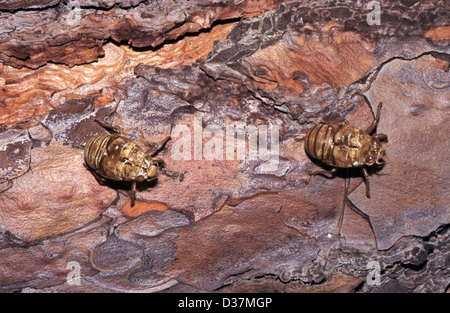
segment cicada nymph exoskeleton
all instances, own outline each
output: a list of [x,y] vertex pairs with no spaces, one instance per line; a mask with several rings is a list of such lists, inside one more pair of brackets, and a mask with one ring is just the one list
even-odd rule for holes
[[[332,167],[331,171],[317,171],[311,174],[334,174],[337,168],[353,168],[358,167],[362,168],[362,172],[366,183],[366,196],[370,199],[370,191],[369,176],[366,166],[380,166],[384,164],[383,158],[386,152],[382,145],[381,141],[387,140],[387,135],[383,134],[371,134],[375,129],[379,120],[382,103],[379,103],[377,113],[373,122],[366,130],[362,130],[354,126],[349,125],[346,120],[339,122],[326,122],[318,124],[309,130],[305,138],[305,149],[309,156],[320,161],[322,163]],[[364,214],[367,219],[368,217],[355,206],[347,197],[348,186],[346,181],[346,188],[344,201],[351,207],[360,214]],[[343,212],[339,220],[339,231],[342,224]]]
[[[135,206],[136,186],[137,182],[150,181],[156,179],[160,171],[164,165],[163,159],[155,156],[162,148],[167,141],[170,140],[170,136],[155,144],[148,144],[147,148],[142,147],[132,140],[121,134],[120,130],[116,127],[97,121],[102,126],[109,130],[112,134],[99,134],[94,136],[89,139],[84,149],[85,163],[91,169],[98,180],[102,181],[106,179],[117,181],[128,181],[132,182],[131,189],[131,206]],[[176,173],[169,171],[165,171],[162,173],[171,174]]]

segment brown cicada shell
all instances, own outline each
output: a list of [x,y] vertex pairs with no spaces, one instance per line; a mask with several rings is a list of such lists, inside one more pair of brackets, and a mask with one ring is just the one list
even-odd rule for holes
[[85,161],[87,165],[101,182],[106,179],[117,181],[132,181],[131,207],[135,205],[136,182],[150,181],[154,179],[158,176],[159,170],[165,163],[162,159],[154,156],[171,137],[167,137],[157,144],[151,146],[147,149],[143,148],[130,139],[121,134],[119,130],[113,126],[97,121],[102,126],[114,132],[113,134],[100,134],[90,138],[85,147],[84,151]]
[[[381,141],[387,140],[387,135],[383,134],[376,134],[370,135],[375,129],[379,120],[382,103],[379,102],[377,114],[372,124],[365,131],[353,126],[349,125],[347,121],[339,122],[330,122],[318,124],[308,131],[305,140],[305,150],[311,157],[318,160],[324,164],[334,167],[331,171],[316,171],[311,175],[335,173],[337,168],[346,168],[361,167],[366,183],[366,196],[370,199],[370,192],[369,177],[366,166],[379,165],[385,164],[382,159],[385,155],[385,150],[382,146]],[[338,223],[338,232],[340,233],[344,214],[345,204],[347,204],[357,213],[367,220],[372,230],[373,228],[369,217],[352,203],[347,196],[349,184],[346,178],[344,198],[342,209]]]
[[[388,135],[382,134],[369,135],[375,129],[379,119],[382,104],[379,103],[377,115],[374,121],[366,131],[362,130],[348,124],[348,121],[338,122],[331,122],[318,124],[308,131],[305,141],[305,151],[312,157],[327,165],[334,167],[331,173],[335,172],[337,168],[344,168],[361,167],[366,183],[366,195],[370,199],[370,193],[369,178],[366,166],[377,165],[383,165],[382,159],[385,155],[385,150],[382,146],[381,141],[386,140]],[[322,174],[327,173],[326,171],[319,171],[312,174]]]

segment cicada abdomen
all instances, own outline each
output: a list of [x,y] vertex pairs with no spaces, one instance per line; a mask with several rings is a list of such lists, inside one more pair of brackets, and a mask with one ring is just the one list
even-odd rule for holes
[[[164,164],[163,159],[153,156],[171,137],[167,137],[158,144],[146,150],[142,148],[132,140],[119,133],[112,134],[100,134],[90,138],[85,147],[84,151],[85,161],[88,167],[92,169],[97,178],[101,180],[108,179],[118,181],[132,181],[132,187],[131,206],[134,206],[136,187],[136,182],[149,181],[157,177],[159,168]],[[112,126],[100,123],[102,126],[118,131]]]

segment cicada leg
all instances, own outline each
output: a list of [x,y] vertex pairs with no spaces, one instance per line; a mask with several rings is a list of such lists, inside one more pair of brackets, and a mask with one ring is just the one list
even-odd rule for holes
[[[363,212],[355,205],[352,202],[346,195],[344,200],[347,205],[355,212],[365,219],[368,223],[371,230],[375,237],[375,234],[370,218],[367,214]],[[375,248],[376,247],[378,250],[377,242],[376,238],[374,237]]]
[[[338,222],[338,234],[340,234],[342,228],[345,210],[345,206],[347,205],[356,213],[365,219],[368,223],[371,230],[374,235],[375,233],[369,216],[358,208],[348,197],[348,195],[352,193],[354,189],[354,187],[349,193],[350,181],[350,177],[348,169],[347,168],[346,176],[344,184],[344,198]],[[375,239],[375,244],[376,248],[378,248],[376,238]]]
[[173,178],[177,178],[180,174],[179,172],[168,170],[164,168],[163,168],[159,170],[162,171],[160,172],[166,176]]
[[375,138],[381,141],[384,141],[388,139],[388,138],[386,134],[379,133],[381,134],[376,134],[371,137],[374,138]]
[[380,113],[382,105],[382,103],[381,101],[378,105],[377,112],[376,116],[374,120],[367,130],[365,131],[369,134],[375,129],[378,123],[380,117]]
[[162,174],[171,178],[178,178],[179,176],[179,180],[180,182],[183,181],[184,177],[184,174],[179,172],[175,171],[168,170],[164,168],[161,168],[160,171]]
[[364,179],[365,179],[366,187],[366,194],[367,198],[370,198],[370,188],[369,179],[369,175],[366,168],[364,167],[362,168]]
[[157,166],[158,168],[163,166],[164,164],[164,160],[162,158],[156,157],[152,157],[152,164]]
[[134,207],[135,203],[136,191],[136,181],[133,181],[131,187],[131,207]]
[[121,133],[121,129],[119,127],[111,125],[96,119],[95,122],[96,122],[101,126],[106,129],[114,133]]
[[347,168],[346,173],[347,174],[344,181],[344,198],[338,222],[338,234],[342,233],[341,232],[345,210],[346,200],[348,194],[348,190],[350,183],[350,178],[348,169]]
[[168,136],[166,137],[158,143],[157,144],[156,149],[157,151],[161,149],[167,141],[171,140],[171,136]]

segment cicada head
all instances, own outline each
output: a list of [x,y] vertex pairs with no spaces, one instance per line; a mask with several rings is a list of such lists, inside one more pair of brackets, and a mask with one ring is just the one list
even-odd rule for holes
[[382,146],[382,144],[380,140],[376,136],[372,137],[372,138],[370,147],[365,157],[366,161],[365,164],[370,166],[374,164],[379,165],[383,165],[384,161],[382,160],[386,153],[385,149]]
[[145,160],[144,166],[141,168],[139,173],[136,179],[139,183],[145,180],[151,180],[158,176],[159,170],[159,169],[164,163],[165,162],[161,159],[156,157],[152,157],[148,156]]

